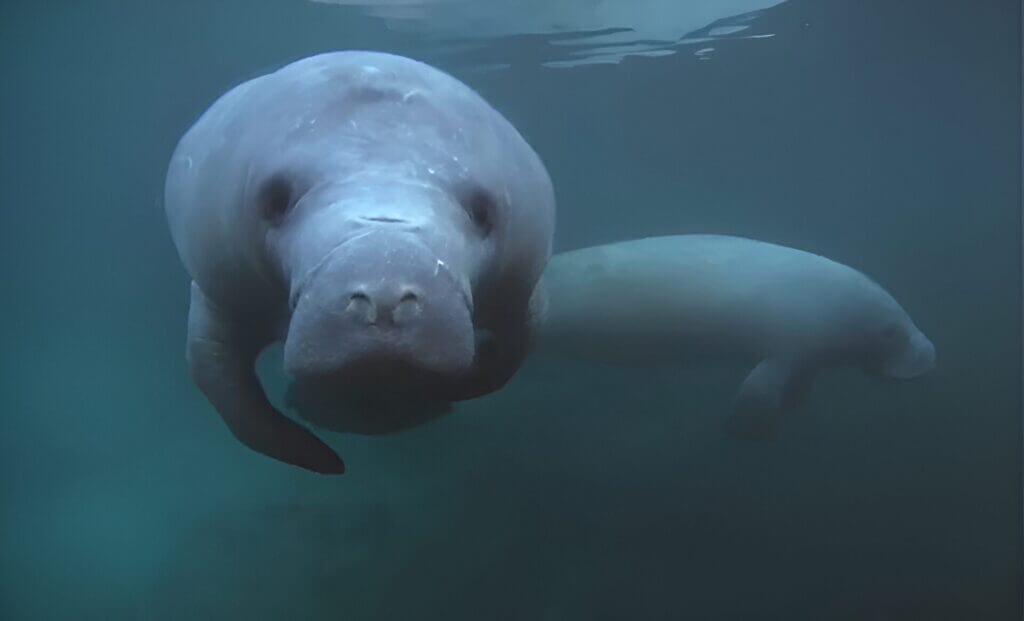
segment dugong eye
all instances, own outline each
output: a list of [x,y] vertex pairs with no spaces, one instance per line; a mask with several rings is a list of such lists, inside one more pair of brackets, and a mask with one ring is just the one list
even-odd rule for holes
[[483,237],[486,237],[492,232],[495,207],[495,203],[493,198],[490,193],[480,188],[476,188],[469,192],[462,201],[462,205],[470,219]]
[[282,175],[274,175],[267,180],[260,189],[257,199],[261,217],[275,225],[279,223],[290,209],[293,203],[293,190],[292,185],[288,179]]

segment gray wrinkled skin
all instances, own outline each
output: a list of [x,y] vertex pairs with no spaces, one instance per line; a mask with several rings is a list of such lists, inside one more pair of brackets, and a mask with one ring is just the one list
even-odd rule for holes
[[[192,281],[188,355],[192,376],[239,440],[261,453],[319,472],[340,472],[344,467],[330,448],[270,406],[251,369],[256,355],[273,341],[284,341],[284,367],[293,384],[292,402],[311,419],[334,429],[380,434],[422,422],[445,412],[450,402],[479,396],[500,388],[516,372],[527,350],[529,298],[550,254],[555,205],[552,185],[542,162],[511,124],[464,84],[430,66],[398,56],[368,52],[338,52],[309,57],[237,86],[214,103],[182,138],[172,158],[166,180],[165,205],[173,240]],[[376,407],[374,403],[425,403],[425,407]]]

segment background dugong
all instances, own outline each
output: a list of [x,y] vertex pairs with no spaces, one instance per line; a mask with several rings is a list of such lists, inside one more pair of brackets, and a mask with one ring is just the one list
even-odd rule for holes
[[719,360],[742,360],[756,365],[740,387],[729,422],[731,430],[746,435],[767,435],[776,429],[779,415],[797,405],[818,371],[828,366],[855,365],[874,375],[904,379],[927,373],[935,364],[935,348],[902,308],[883,288],[856,270],[812,253],[744,238],[713,235],[684,235],[646,238],[586,248],[554,255],[549,263],[538,289],[547,295],[547,305],[538,318],[535,350],[614,364],[647,365]]
[[[165,205],[172,238],[192,282],[186,355],[192,378],[242,443],[273,458],[321,473],[343,472],[342,462],[325,443],[271,406],[253,370],[255,358],[270,342],[283,341],[284,369],[296,385],[297,406],[318,401],[308,395],[358,393],[362,409],[316,413],[336,428],[375,433],[408,427],[445,411],[444,403],[483,395],[500,387],[514,374],[526,352],[530,296],[550,254],[555,204],[552,184],[542,162],[513,126],[466,85],[423,63],[384,53],[338,52],[309,57],[239,85],[218,99],[182,137],[171,159],[165,185]],[[423,405],[417,408],[374,408],[374,395]]]

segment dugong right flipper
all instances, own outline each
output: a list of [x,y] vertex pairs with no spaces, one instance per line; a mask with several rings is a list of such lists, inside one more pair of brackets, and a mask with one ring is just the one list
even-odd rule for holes
[[281,461],[323,474],[339,474],[345,471],[343,462],[331,448],[306,429],[274,409],[265,395],[254,369],[256,357],[270,339],[255,337],[218,310],[193,281],[191,288],[191,301],[188,322],[187,361],[192,379],[213,405],[236,438],[251,449]]
[[728,430],[734,435],[763,438],[774,436],[777,431],[781,417],[798,405],[812,385],[815,373],[809,366],[785,357],[777,357],[764,359],[753,369],[743,382],[736,396],[727,424]]

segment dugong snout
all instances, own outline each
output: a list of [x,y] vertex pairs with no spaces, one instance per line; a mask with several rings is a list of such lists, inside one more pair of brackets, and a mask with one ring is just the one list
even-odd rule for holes
[[936,350],[934,345],[923,332],[914,328],[903,346],[881,366],[881,375],[893,379],[911,379],[919,377],[928,373],[936,367]]
[[[473,364],[475,345],[470,296],[465,285],[439,257],[414,236],[403,232],[380,231],[357,237],[334,249],[296,288],[293,298],[294,309],[284,347],[285,371],[295,379],[303,379],[372,374],[373,369],[387,369],[391,376],[405,369],[412,373],[455,377],[467,372]],[[387,383],[392,377],[372,378]]]

